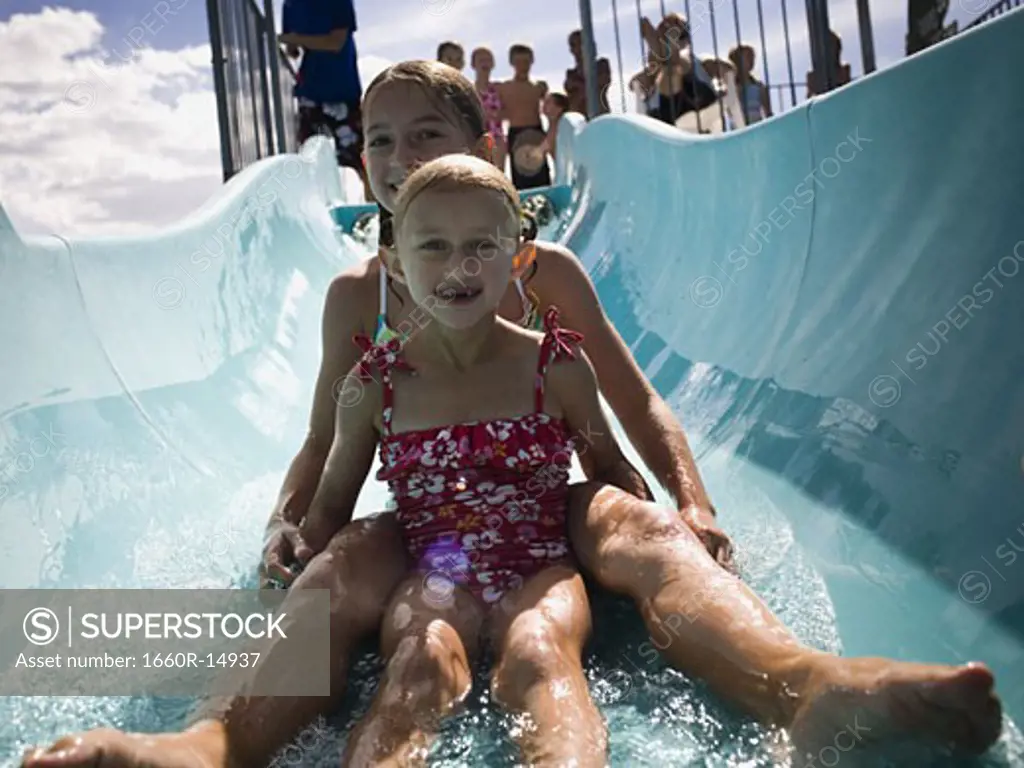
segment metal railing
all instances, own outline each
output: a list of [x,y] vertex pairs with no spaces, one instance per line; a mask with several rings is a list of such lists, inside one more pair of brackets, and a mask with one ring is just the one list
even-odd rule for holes
[[970,29],[981,24],[996,18],[1018,7],[1024,5],[1024,0],[1002,0],[988,9],[965,26],[964,30]]
[[[709,59],[728,65],[728,53],[735,45],[748,45],[755,51],[756,61],[754,76],[767,91],[772,111],[775,115],[807,100],[807,72],[819,84],[819,90],[830,90],[842,82],[831,49],[828,0],[678,0],[667,10],[662,2],[662,16],[669,10],[676,10],[688,20],[690,46],[684,53],[694,71]],[[705,132],[703,124],[713,118],[718,130],[729,130],[748,121],[742,115],[737,121],[726,105],[724,81],[715,77],[718,102],[683,120],[692,131]],[[847,2],[857,14],[863,72],[875,70],[875,56],[869,4],[866,0],[832,0],[832,6]],[[632,79],[629,72],[623,72],[622,40],[633,49],[636,35],[619,29],[619,16],[615,0],[611,0],[620,83],[625,91]],[[642,71],[647,71],[647,42],[641,39],[639,53]],[[746,112],[746,99],[732,98],[733,111]],[[580,0],[581,16],[589,12],[590,0]],[[584,39],[590,30],[584,16],[582,26]],[[636,2],[637,24],[641,13],[640,3]],[[806,35],[796,32],[802,24],[807,29]],[[664,56],[662,51],[653,51],[653,57]],[[847,57],[853,53],[853,46],[847,46]],[[627,94],[623,92],[622,101],[628,103]],[[656,28],[659,20],[652,17],[652,22]]]
[[220,135],[224,181],[255,161],[279,153],[296,150],[295,140],[296,106],[292,93],[295,80],[294,69],[278,45],[274,22],[272,0],[264,0],[262,9],[252,0],[206,0]]
[[[674,9],[687,19],[691,45],[684,53],[693,69],[709,58],[722,62],[734,45],[747,44],[756,51],[755,75],[767,90],[774,115],[807,101],[808,85],[803,73],[812,78],[819,92],[834,90],[845,78],[845,72],[837,72],[831,37],[830,15],[856,16],[859,46],[846,41],[842,57],[848,60],[860,52],[862,74],[870,74],[877,67],[869,0],[674,0],[669,4],[661,0],[661,18]],[[943,22],[950,0],[885,0],[903,4],[908,14],[907,56],[949,37],[994,19],[1024,4],[1024,0],[1000,0],[958,30],[956,22],[946,26]],[[624,72],[623,60],[639,54],[641,72],[653,71],[647,68],[647,43],[641,38],[638,52],[635,44],[637,33],[621,28],[617,0],[580,0],[585,55],[594,53],[590,41],[594,29],[587,19],[592,4],[611,3],[622,104],[636,103],[636,110],[645,111],[642,94],[629,97],[632,79],[628,63]],[[719,99],[715,104],[676,121],[684,130],[707,132],[708,121],[714,122],[714,130],[729,130],[747,120],[734,120],[726,104],[724,84],[716,82]],[[745,99],[732,99],[734,111],[746,112]],[[664,51],[652,51],[654,58],[664,57],[668,41],[660,41]],[[636,0],[637,25],[641,15],[641,3]],[[591,71],[592,63],[585,60],[585,71]],[[656,28],[659,18],[653,16],[651,21]],[[624,57],[623,45],[632,50]],[[609,102],[617,98],[608,93]],[[804,26],[806,35],[797,30]]]

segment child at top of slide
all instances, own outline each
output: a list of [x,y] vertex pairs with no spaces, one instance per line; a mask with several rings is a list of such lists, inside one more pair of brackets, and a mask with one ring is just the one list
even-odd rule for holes
[[[545,314],[543,335],[502,319],[496,310],[510,283],[526,269],[521,250],[519,197],[515,189],[493,164],[465,154],[434,159],[418,168],[399,189],[393,214],[394,248],[388,266],[426,313],[420,329],[405,340],[374,344],[366,336],[357,339],[365,354],[350,375],[366,381],[362,397],[349,407],[339,403],[333,444],[302,530],[311,549],[321,552],[352,512],[379,445],[382,467],[376,478],[389,482],[411,571],[395,592],[382,624],[382,652],[389,661],[374,702],[347,742],[343,764],[377,765],[387,758],[403,764],[432,741],[441,718],[451,713],[470,691],[470,659],[483,643],[495,650],[492,697],[516,714],[527,714],[533,727],[519,736],[528,761],[564,748],[565,732],[577,735],[576,766],[604,766],[606,747],[605,726],[589,695],[580,655],[591,628],[585,587],[570,555],[566,516],[573,435],[597,432],[585,451],[598,466],[615,466],[624,460],[602,411],[594,371],[577,345],[581,335],[559,328],[554,307]],[[565,684],[560,694],[522,679],[539,663]]]
[[543,152],[538,155],[535,150],[542,145],[545,137],[541,119],[540,106],[549,88],[544,81],[530,81],[530,70],[534,61],[533,50],[526,45],[516,44],[510,47],[509,60],[515,72],[513,79],[499,85],[499,94],[505,108],[505,114],[509,122],[508,144],[511,161],[512,180],[516,188],[521,190],[551,185],[551,180],[546,158]]
[[446,41],[439,44],[437,51],[437,60],[455,69],[460,72],[464,69],[465,63],[464,50],[460,43],[453,41]]
[[[575,63],[573,68],[566,70],[564,85],[569,104],[567,111],[573,111],[588,116],[585,68],[583,62],[583,43],[581,30],[575,30],[568,36],[568,46]],[[598,86],[598,103],[595,107],[597,115],[610,113],[608,94],[611,81],[611,68],[607,57],[598,57],[595,64]]]
[[737,97],[744,116],[745,125],[751,125],[773,116],[769,92],[767,88],[754,73],[756,54],[751,46],[741,43],[729,51],[729,58],[736,76]]
[[500,169],[505,170],[506,146],[503,124],[504,110],[497,84],[490,79],[495,63],[493,53],[487,48],[481,47],[474,50],[471,55],[471,65],[476,73],[475,86],[485,112],[487,133],[493,139],[493,163]]
[[569,110],[569,99],[565,93],[553,92],[547,95],[544,101],[543,112],[548,121],[548,132],[544,144],[544,148],[554,159],[556,155],[558,127],[561,116]]

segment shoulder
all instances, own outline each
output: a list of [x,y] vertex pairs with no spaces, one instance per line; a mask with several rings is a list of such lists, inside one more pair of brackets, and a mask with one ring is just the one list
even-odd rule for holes
[[380,272],[379,260],[374,258],[362,262],[347,269],[335,276],[328,287],[325,300],[324,315],[334,318],[343,317],[361,316],[368,310],[374,311],[377,294],[376,288]]
[[597,388],[595,371],[580,342],[571,340],[566,342],[572,354],[563,354],[556,357],[547,368],[546,379],[548,387],[556,393],[564,393],[572,395],[575,400],[580,393]]
[[537,243],[536,270],[528,285],[538,298],[538,310],[543,313],[552,306],[557,306],[561,313],[563,325],[587,333],[599,332],[605,318],[605,313],[598,296],[597,290],[583,264],[571,250],[560,245],[542,241]]
[[535,287],[546,285],[557,285],[562,286],[565,281],[573,282],[581,279],[588,284],[590,280],[580,261],[573,251],[559,244],[548,241],[534,241],[537,269],[533,277],[529,282]]
[[379,279],[379,259],[373,258],[361,262],[346,269],[338,274],[332,279],[327,292],[328,303],[342,299],[357,299],[365,295],[366,287]]

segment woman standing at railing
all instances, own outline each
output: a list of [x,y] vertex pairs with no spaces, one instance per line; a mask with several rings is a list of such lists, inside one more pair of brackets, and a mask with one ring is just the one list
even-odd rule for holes
[[653,55],[649,57],[647,75],[650,81],[652,89],[647,115],[674,126],[679,118],[690,112],[702,110],[716,101],[717,97],[710,78],[699,60],[683,54],[691,45],[688,22],[679,13],[668,13],[656,29],[646,17],[641,19],[641,32]]
[[294,90],[299,110],[297,136],[299,144],[318,134],[330,136],[335,143],[338,166],[352,168],[363,181],[366,201],[373,201],[366,178],[362,160],[363,140],[361,110],[362,89],[357,64],[357,55],[353,34],[357,27],[352,0],[285,0],[283,5],[281,42],[291,57],[303,55]]

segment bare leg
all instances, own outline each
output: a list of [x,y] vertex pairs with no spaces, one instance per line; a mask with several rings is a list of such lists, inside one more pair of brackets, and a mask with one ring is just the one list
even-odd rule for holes
[[328,588],[332,596],[331,631],[332,668],[330,697],[238,697],[225,701],[208,701],[199,722],[181,734],[127,734],[106,728],[63,738],[45,750],[39,750],[24,759],[23,768],[75,767],[102,768],[233,768],[267,764],[275,752],[300,733],[318,715],[330,712],[337,704],[345,688],[351,652],[360,641],[379,627],[388,598],[406,571],[405,554],[393,514],[353,522],[344,528],[294,583],[291,589]]
[[522,589],[505,597],[494,612],[494,631],[499,660],[492,676],[493,698],[511,712],[523,715],[526,720],[518,738],[525,764],[539,768],[554,768],[564,766],[603,768],[606,764],[607,738],[605,723],[590,697],[581,659],[582,649],[591,632],[591,615],[583,582],[577,570],[556,565],[538,574],[527,582]]
[[495,146],[493,155],[494,163],[498,169],[504,173],[506,169],[507,149],[507,144],[504,136],[503,136],[495,140]]
[[958,667],[916,664],[873,658],[846,659],[803,646],[740,579],[722,570],[675,512],[638,499],[614,487],[590,483],[573,488],[569,535],[578,558],[605,588],[633,597],[656,644],[673,668],[704,679],[718,694],[766,723],[789,729],[795,745],[802,751],[813,750],[852,724],[852,716],[859,713],[859,739],[864,742],[895,737],[911,737],[964,752],[982,753],[998,739],[1001,727],[1001,710],[991,673],[981,664]]
[[342,766],[364,767],[425,765],[428,752],[443,719],[454,711],[469,693],[471,678],[468,656],[475,652],[483,615],[475,598],[460,589],[443,595],[424,587],[423,574],[414,574],[399,586],[387,612],[381,630],[382,653],[389,661],[370,709],[351,734],[342,757]]

